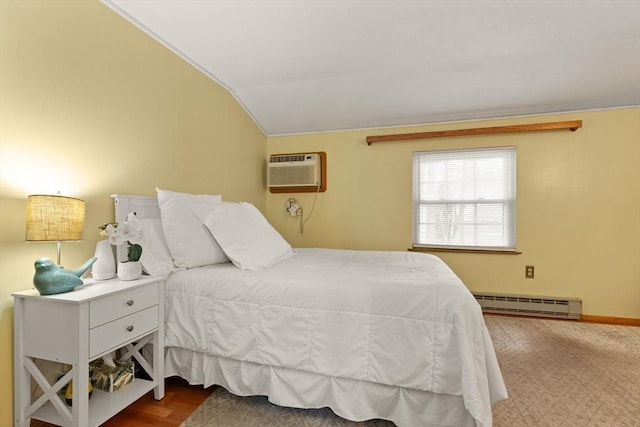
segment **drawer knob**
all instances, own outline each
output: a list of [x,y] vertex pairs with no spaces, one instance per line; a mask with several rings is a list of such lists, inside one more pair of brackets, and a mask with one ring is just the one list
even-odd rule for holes
[[126,328],[128,332],[132,332],[134,330],[134,326],[132,325],[128,325],[130,326],[126,326],[128,327]]
[[132,306],[134,304],[134,300],[129,300],[125,303],[129,306]]

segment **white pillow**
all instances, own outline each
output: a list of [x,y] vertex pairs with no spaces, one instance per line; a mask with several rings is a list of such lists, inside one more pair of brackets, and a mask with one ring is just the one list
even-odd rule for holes
[[163,233],[161,218],[147,218],[145,219],[137,219],[141,226],[141,238],[139,243],[143,249],[140,261],[145,272],[150,275],[166,276],[176,269],[174,265],[172,256]]
[[293,256],[292,248],[268,222],[257,208],[251,204],[243,202],[237,203],[223,202],[223,204],[216,207],[197,207],[192,210],[196,215],[209,230],[232,263],[239,268],[246,270],[254,270],[270,268],[278,262]]
[[194,214],[192,209],[196,207],[214,207],[222,204],[222,199],[220,195],[206,195],[181,193],[156,188],[164,234],[175,265],[179,267],[187,268],[228,262],[229,260],[203,224]]

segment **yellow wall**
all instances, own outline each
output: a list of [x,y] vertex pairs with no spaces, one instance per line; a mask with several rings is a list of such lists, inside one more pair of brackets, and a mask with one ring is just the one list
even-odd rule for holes
[[[327,152],[328,190],[319,194],[313,214],[300,235],[298,218],[289,217],[284,210],[288,197],[296,197],[306,212],[310,212],[314,194],[268,194],[267,199],[268,220],[295,246],[363,249],[406,250],[412,244],[412,153],[416,151],[512,145],[517,146],[517,248],[522,255],[502,255],[438,253],[464,281],[470,290],[582,298],[584,314],[640,319],[640,168],[640,108],[451,124],[273,137],[268,138],[268,153],[323,151]],[[583,119],[583,127],[575,132],[565,131],[463,137],[380,143],[367,146],[365,138],[370,135],[569,120]],[[536,266],[536,279],[524,279],[525,264]]]
[[154,195],[156,186],[180,191],[222,194],[229,200],[249,200],[261,209],[265,208],[264,166],[266,138],[229,93],[125,20],[97,1],[2,1],[0,5],[0,426],[12,425],[12,350],[13,304],[11,293],[31,286],[34,259],[41,256],[56,257],[55,244],[24,242],[25,207],[27,194],[60,192],[86,199],[85,242],[63,244],[62,264],[75,268],[92,255],[98,238],[97,226],[113,219],[112,192]]
[[[640,318],[640,135],[640,109],[631,109],[505,120],[265,138],[230,94],[97,1],[0,1],[0,380],[0,426],[12,424],[12,292],[30,287],[35,257],[55,257],[55,244],[24,243],[24,212],[27,194],[61,192],[87,200],[85,241],[63,246],[63,264],[73,268],[92,255],[98,237],[97,226],[114,218],[110,193],[154,194],[154,186],[189,192],[222,193],[226,199],[253,201],[293,246],[404,250],[411,245],[411,152],[423,150],[508,145],[518,146],[518,248],[522,255],[439,254],[473,290],[581,297],[586,314]],[[285,216],[284,207],[289,194],[264,196],[264,161],[266,152],[327,151],[328,155],[328,192],[319,194],[313,214],[300,235],[298,219]],[[467,137],[365,145],[366,135],[573,119],[583,119],[584,127],[574,133],[564,131],[511,135]],[[294,194],[309,215],[313,194]],[[536,279],[524,279],[524,265],[536,265]]]

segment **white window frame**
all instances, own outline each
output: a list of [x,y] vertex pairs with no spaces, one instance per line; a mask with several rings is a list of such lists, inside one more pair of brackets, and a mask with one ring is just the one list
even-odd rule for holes
[[[413,153],[413,247],[418,249],[423,248],[482,251],[493,251],[516,252],[516,146],[503,147],[430,151]],[[432,187],[427,190],[420,180],[421,170],[426,168],[425,159],[441,162],[466,160],[470,162],[486,156],[490,157],[501,158],[508,163],[501,169],[504,174],[502,184],[503,196],[495,198],[465,197],[459,199],[445,198],[436,199]],[[483,236],[481,230],[489,224],[479,221],[477,213],[479,206],[500,206],[502,210],[502,222],[490,223],[495,227],[498,223],[502,226],[500,242],[491,242],[491,244],[479,244],[478,240],[486,239],[489,233]],[[436,220],[429,222],[425,207],[443,205],[446,212],[466,207],[466,212],[473,211],[466,215],[474,218],[470,221],[466,220],[444,221],[440,223]],[[453,229],[457,238],[446,238],[444,229]],[[444,185],[450,185],[446,173],[437,176]],[[467,236],[463,244],[458,243],[466,237],[460,237],[459,229],[464,229],[463,233]],[[474,181],[474,194],[477,190],[475,186],[479,181]],[[433,231],[429,232],[429,228],[437,231],[439,227],[441,232]],[[446,215],[449,219],[452,215]]]

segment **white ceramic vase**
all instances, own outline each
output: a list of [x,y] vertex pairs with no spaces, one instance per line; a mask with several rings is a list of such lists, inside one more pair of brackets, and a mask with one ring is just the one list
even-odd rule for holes
[[125,281],[138,279],[142,273],[142,264],[138,261],[129,261],[127,262],[119,262],[117,272],[118,278]]
[[112,246],[108,240],[102,240],[97,243],[95,253],[94,255],[97,259],[92,268],[92,277],[97,280],[106,280],[114,277],[116,273],[115,260]]

